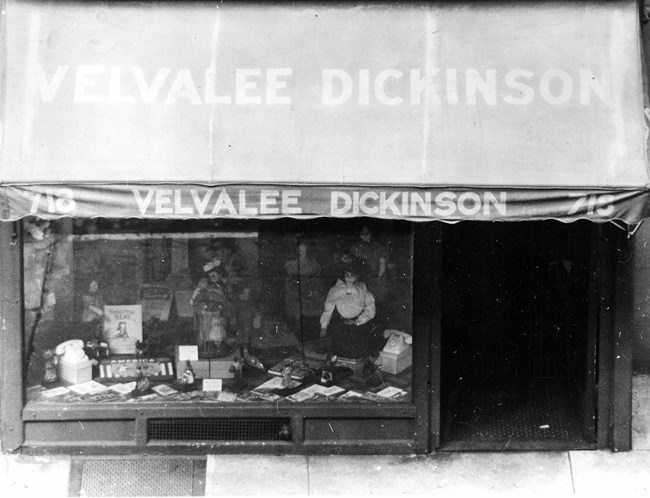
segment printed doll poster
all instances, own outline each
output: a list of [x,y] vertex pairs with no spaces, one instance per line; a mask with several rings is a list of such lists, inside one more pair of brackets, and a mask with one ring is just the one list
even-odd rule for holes
[[143,336],[142,329],[142,305],[106,305],[104,308],[104,338],[109,345],[110,354],[135,354],[135,345],[137,341],[142,341]]

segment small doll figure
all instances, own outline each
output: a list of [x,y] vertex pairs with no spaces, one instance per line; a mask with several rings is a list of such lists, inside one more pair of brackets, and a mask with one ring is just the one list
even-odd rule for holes
[[99,360],[106,358],[108,355],[108,344],[99,340],[100,339],[95,338],[86,342],[84,349],[86,356],[91,360],[92,368],[92,374],[93,378],[99,377]]
[[186,360],[186,364],[185,369],[182,375],[181,375],[180,383],[189,388],[194,386],[195,380],[195,374],[189,360]]
[[229,369],[229,372],[234,374],[234,384],[237,389],[241,388],[243,384],[243,373],[244,357],[235,357]]
[[87,340],[84,349],[84,351],[90,360],[94,359],[98,360],[108,358],[108,343],[101,341],[97,338],[93,338],[95,339]]
[[334,377],[333,373],[335,368],[335,364],[338,357],[335,355],[327,355],[326,359],[321,372],[320,384],[326,386],[326,387],[331,386],[334,382]]
[[223,273],[219,268],[208,266],[205,273],[205,277],[201,278],[190,299],[189,304],[194,307],[198,307],[209,311],[213,311],[223,307],[228,298]]
[[145,394],[149,392],[151,387],[151,382],[144,374],[142,367],[137,367],[137,371],[136,386],[133,392],[134,395],[140,395]]
[[99,290],[99,285],[97,280],[91,280],[87,290],[82,296],[83,307],[82,318],[83,326],[87,337],[92,337],[103,332],[103,314],[104,300]]
[[117,372],[113,371],[114,376],[119,378],[122,377],[128,377],[129,375],[127,368],[122,364],[120,364],[116,371]]
[[220,310],[213,313],[211,319],[211,324],[210,329],[208,335],[208,341],[212,341],[216,344],[220,344],[221,342],[225,341],[226,337],[226,333],[224,321],[223,317]]
[[93,378],[99,377],[99,359],[98,350],[94,346],[93,341],[87,341],[85,346],[84,351],[90,360],[91,361],[92,377]]
[[58,363],[58,357],[52,349],[49,349],[43,352],[44,366],[44,371],[43,384],[50,384],[55,382],[58,380],[58,376],[56,367]]
[[225,309],[228,305],[228,297],[221,271],[217,268],[212,268],[207,271],[207,276],[201,279],[190,300],[190,305],[194,307],[195,336],[200,352],[200,356],[206,357],[213,357],[224,356],[229,353],[230,349],[226,341],[226,320],[224,319]]
[[247,285],[241,286],[236,300],[232,303],[230,317],[231,331],[234,331],[237,346],[241,355],[243,355],[243,348],[248,347],[250,351],[252,345],[251,341],[255,312],[255,306],[251,299],[251,288]]
[[135,342],[136,358],[142,358],[144,357],[145,345],[144,341],[140,341],[138,340]]
[[291,377],[294,367],[292,360],[288,360],[283,367],[281,372],[282,380],[282,386],[285,388],[289,388],[293,386],[293,381]]

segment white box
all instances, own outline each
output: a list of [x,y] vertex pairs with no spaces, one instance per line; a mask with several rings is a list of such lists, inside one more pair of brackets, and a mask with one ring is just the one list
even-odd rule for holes
[[73,384],[79,384],[92,380],[92,362],[88,359],[72,363],[66,362],[63,358],[59,361],[58,368],[58,375],[60,380],[72,383]]
[[396,354],[383,351],[379,352],[382,362],[380,369],[385,372],[396,374],[401,372],[412,365],[412,346],[410,345],[403,351],[397,355]]

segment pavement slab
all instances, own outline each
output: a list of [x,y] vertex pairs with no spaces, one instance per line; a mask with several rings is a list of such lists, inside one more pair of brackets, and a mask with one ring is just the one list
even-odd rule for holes
[[210,455],[207,459],[205,496],[229,496],[254,495],[260,496],[308,495],[308,470],[307,457],[299,455]]
[[642,496],[650,496],[650,451],[638,451],[615,453],[607,451],[580,451],[570,452],[570,457],[576,495],[585,496],[615,496],[631,494]]
[[322,456],[310,457],[309,464],[310,494],[327,495],[392,495],[399,494],[434,495],[438,494],[471,496],[479,491],[483,494],[542,494],[550,496],[568,495],[573,493],[572,477],[567,452],[505,453],[478,453],[441,453],[425,456]]
[[70,468],[70,456],[38,456],[10,455],[0,455],[1,468],[0,479],[0,491],[3,497],[19,498],[44,497],[51,498],[68,496],[68,491]]

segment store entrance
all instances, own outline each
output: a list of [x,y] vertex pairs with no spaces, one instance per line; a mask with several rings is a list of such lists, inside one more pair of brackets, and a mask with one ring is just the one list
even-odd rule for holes
[[442,450],[571,449],[595,447],[595,328],[589,318],[591,306],[589,272],[592,262],[590,243],[593,225],[587,222],[568,224],[550,221],[509,223],[463,222],[443,228],[441,446]]

